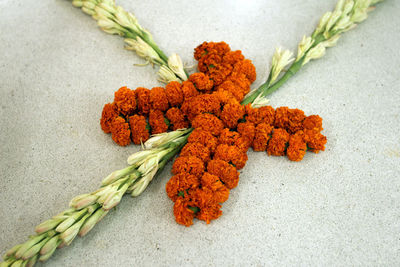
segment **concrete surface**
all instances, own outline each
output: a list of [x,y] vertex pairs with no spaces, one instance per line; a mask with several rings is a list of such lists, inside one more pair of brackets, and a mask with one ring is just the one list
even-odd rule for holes
[[[75,240],[70,247],[57,251],[45,266],[245,266],[284,265],[391,266],[400,265],[400,60],[399,1],[387,0],[359,27],[343,36],[337,47],[330,49],[322,60],[311,62],[294,78],[271,97],[271,105],[301,108],[308,114],[318,114],[324,118],[324,132],[328,139],[327,150],[317,155],[309,153],[301,163],[293,163],[282,157],[269,157],[264,153],[249,152],[249,162],[242,172],[240,183],[223,206],[224,216],[208,225],[198,221],[189,229],[176,224],[172,212],[172,203],[165,194],[164,187],[170,176],[170,165],[137,200],[128,197],[86,237]],[[99,128],[99,119],[103,104],[112,100],[114,91],[123,85],[152,87],[159,84],[155,79],[156,69],[133,67],[140,59],[131,52],[124,50],[122,40],[99,31],[93,20],[71,5],[68,0],[0,0],[0,102],[1,106],[0,155],[0,253],[25,240],[37,224],[63,210],[73,196],[96,189],[102,179],[113,170],[123,167],[129,154],[138,150],[136,146],[118,147]],[[205,40],[225,41],[254,61],[258,72],[255,88],[266,78],[274,48],[280,45],[294,50],[303,34],[310,34],[322,14],[333,8],[335,1],[254,0],[192,1],[134,1],[122,0],[117,2],[128,10],[135,12],[142,25],[150,30],[161,48],[168,53],[179,52],[185,62],[193,63],[192,49]]]

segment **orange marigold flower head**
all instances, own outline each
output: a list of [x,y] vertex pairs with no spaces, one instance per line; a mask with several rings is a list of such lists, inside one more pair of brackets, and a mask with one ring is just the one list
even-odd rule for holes
[[213,81],[205,74],[201,72],[197,72],[199,73],[194,73],[189,76],[189,81],[191,81],[199,91],[208,91],[212,89],[213,87]]
[[194,189],[198,187],[200,184],[199,178],[193,175],[192,175],[185,173],[181,173],[171,177],[171,179],[167,182],[166,187],[166,191],[168,196],[172,201],[176,201],[180,195],[181,196],[183,197],[187,194],[186,191],[190,189]]
[[193,219],[195,215],[194,211],[189,208],[190,206],[189,207],[190,202],[184,198],[180,197],[175,202],[173,210],[176,222],[179,224],[187,226],[187,227],[193,224]]
[[265,106],[258,108],[252,108],[250,103],[245,107],[246,113],[247,115],[246,120],[255,124],[264,123],[273,125],[275,118],[275,110],[270,106]]
[[233,65],[238,62],[244,60],[244,56],[242,54],[240,50],[235,50],[237,51],[230,51],[225,54],[223,58],[223,62],[227,64]]
[[176,175],[180,173],[185,173],[193,175],[197,177],[201,177],[205,169],[204,164],[202,160],[196,157],[192,156],[186,156],[184,157],[178,157],[173,164],[172,168],[172,172],[175,176]]
[[127,115],[132,114],[136,109],[136,103],[135,92],[132,90],[126,87],[122,87],[117,91],[115,92],[114,97],[114,102],[117,106],[120,113],[126,116]]
[[181,87],[182,87],[181,83],[180,83],[176,81],[172,81],[166,85],[165,92],[166,95],[169,103],[172,107],[176,107],[181,105],[182,104],[184,99],[184,95],[182,90]]
[[186,157],[192,156],[196,157],[200,159],[205,163],[209,161],[210,159],[210,153],[207,147],[206,147],[200,143],[187,143],[182,149],[180,155],[182,157]]
[[220,113],[220,103],[218,97],[212,94],[203,94],[191,98],[183,103],[181,110],[187,116],[189,120],[193,120],[196,116],[201,114],[204,113],[211,113],[217,115]]
[[212,191],[208,189],[204,190],[199,188],[194,190],[190,190],[191,200],[192,205],[199,208],[199,211],[195,215],[196,218],[205,221],[208,225],[211,220],[217,219],[218,217],[222,215],[222,211],[220,210],[221,206],[218,202],[215,201],[214,195]]
[[192,97],[199,95],[199,93],[196,89],[192,82],[188,81],[184,81],[182,84],[182,87],[181,87],[184,99],[185,100],[186,100]]
[[166,113],[166,116],[171,123],[173,124],[177,122],[181,122],[185,120],[184,114],[182,113],[181,109],[175,107],[171,107]]
[[197,116],[193,119],[192,123],[192,127],[196,129],[202,129],[209,132],[214,135],[216,136],[220,134],[224,127],[222,121],[218,118],[211,114],[205,113]]
[[155,87],[150,90],[150,103],[152,107],[152,109],[157,110],[164,111],[168,109],[169,107],[167,96],[163,87]]
[[239,148],[235,146],[231,146],[223,144],[221,144],[217,146],[213,159],[220,159],[232,164],[238,169],[242,169],[245,165],[248,158],[247,159],[247,154],[239,149]]
[[201,58],[198,63],[198,69],[200,72],[207,73],[211,70],[212,71],[216,70],[216,69],[222,62],[222,56],[213,51],[212,51],[208,53]]
[[250,147],[252,143],[253,142],[249,142],[249,139],[242,136],[241,136],[235,141],[234,146],[235,146],[241,151],[245,153],[247,152]]
[[129,117],[129,123],[131,131],[133,143],[137,144],[141,144],[143,141],[143,143],[148,140],[150,136],[149,129],[148,125],[144,116],[136,115],[134,115]]
[[231,50],[229,45],[226,43],[222,41],[222,42],[215,43],[215,45],[213,49],[214,50],[218,53],[218,54],[223,55],[230,51]]
[[217,86],[224,82],[231,73],[233,68],[232,65],[223,63],[218,65],[210,64],[209,66],[207,74],[208,74],[211,80],[213,80],[214,84],[214,86]]
[[245,113],[245,109],[244,108],[241,104],[237,103],[229,103],[224,106],[220,116],[221,119],[225,125],[227,127],[232,129],[237,127],[238,121],[238,120],[242,119]]
[[149,119],[149,123],[151,127],[152,133],[152,134],[156,134],[165,132],[167,131],[169,126],[166,122],[166,120],[162,111],[158,110],[150,110]]
[[194,50],[194,57],[197,61],[203,56],[207,54],[208,54],[208,49],[207,51],[208,45],[208,43],[207,42],[203,42],[201,45],[197,46]]
[[238,100],[233,96],[233,94],[228,91],[222,89],[218,89],[218,90],[213,92],[212,94],[216,96],[218,99],[221,105],[224,105],[233,101],[233,102]]
[[294,134],[290,136],[289,143],[289,145],[287,149],[287,157],[292,161],[301,161],[306,153],[307,149],[307,146],[305,141],[304,140],[304,135],[303,131],[299,131]]
[[150,101],[150,90],[146,88],[141,87],[137,87],[139,88],[136,88],[135,92],[138,104],[138,111],[142,114],[148,114],[150,111],[150,106],[151,108]]
[[240,87],[235,84],[230,80],[227,80],[218,86],[217,90],[219,91],[221,90],[226,91],[233,95],[236,99],[237,101],[241,102],[243,99],[245,95],[245,94],[241,87]]
[[256,128],[254,123],[247,121],[245,122],[239,123],[237,127],[237,130],[240,135],[247,140],[247,145],[250,146],[253,141],[255,134]]
[[247,59],[245,59],[245,60],[237,62],[234,66],[234,67],[233,71],[239,73],[244,73],[248,80],[252,83],[256,80],[256,70],[254,65],[253,65],[251,60]]
[[185,121],[175,122],[172,126],[172,130],[175,130],[173,131],[180,129],[188,128],[189,126],[189,122],[187,120],[183,120]]
[[229,197],[229,190],[221,181],[218,177],[214,175],[207,172],[205,172],[201,178],[201,183],[203,191],[210,190],[212,191],[212,193],[214,201],[218,203],[222,203],[226,201]]
[[252,146],[254,151],[265,151],[267,147],[268,142],[270,138],[271,133],[273,129],[273,127],[268,124],[264,123],[259,123],[261,124],[258,124],[255,130],[255,138],[254,138]]
[[246,95],[250,90],[250,86],[251,82],[248,79],[244,73],[238,72],[233,71],[229,77],[227,78],[230,80],[236,85],[240,87],[244,95]]
[[289,133],[293,134],[300,130],[303,130],[303,122],[306,117],[303,111],[298,109],[288,109],[288,127],[287,129]]
[[303,125],[304,129],[319,131],[321,131],[323,130],[322,125],[322,119],[320,116],[316,115],[313,115],[306,117],[303,122]]
[[304,135],[304,139],[306,142],[308,147],[312,152],[317,153],[320,151],[324,151],[327,140],[326,136],[322,135],[319,131],[314,130],[310,130],[306,129],[304,132],[305,136]]
[[208,225],[212,220],[219,218],[222,215],[221,206],[220,204],[211,204],[200,209],[200,210],[197,214],[196,212],[196,217],[197,219],[205,221]]
[[100,120],[100,124],[102,129],[105,133],[109,133],[111,132],[112,122],[119,114],[117,105],[113,102],[114,103],[108,103],[104,105],[101,118]]
[[276,109],[275,116],[274,126],[278,128],[288,129],[289,123],[288,107],[280,107]]
[[289,140],[290,136],[285,129],[280,128],[278,129],[274,129],[272,136],[268,144],[267,151],[269,156],[270,155],[279,156],[283,156],[285,153],[286,147]]
[[228,163],[222,160],[215,159],[210,161],[209,161],[207,165],[207,172],[216,176],[220,178],[220,179],[228,189],[232,189],[236,187],[238,185],[239,179],[239,173],[235,167]]
[[188,143],[199,143],[206,147],[212,154],[215,150],[218,144],[218,142],[217,138],[212,135],[211,133],[201,129],[195,129],[190,135],[188,138]]
[[237,140],[240,136],[240,135],[238,132],[234,131],[230,131],[230,129],[226,128],[221,132],[221,133],[218,139],[218,144],[221,144],[234,145]]
[[121,146],[125,146],[129,145],[131,141],[130,136],[131,134],[128,123],[126,123],[125,119],[121,117],[117,117],[113,120],[111,130],[112,138],[117,144]]

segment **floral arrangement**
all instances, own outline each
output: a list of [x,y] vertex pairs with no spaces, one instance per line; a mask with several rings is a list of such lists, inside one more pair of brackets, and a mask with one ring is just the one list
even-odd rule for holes
[[166,185],[167,194],[174,203],[174,215],[178,223],[189,226],[195,218],[209,222],[222,214],[221,204],[228,199],[230,190],[237,186],[239,179],[238,170],[244,167],[247,160],[247,150],[251,147],[256,151],[266,151],[270,155],[281,156],[286,155],[291,160],[300,162],[307,150],[317,153],[325,147],[326,137],[322,135],[322,119],[316,115],[306,116],[303,111],[286,107],[274,108],[267,106],[266,96],[274,92],[311,60],[322,57],[328,47],[334,46],[342,33],[348,31],[367,18],[368,13],[379,0],[339,0],[335,10],[324,14],[312,35],[303,38],[298,47],[297,57],[293,59],[290,51],[278,49],[273,56],[270,74],[266,82],[257,89],[249,93],[250,85],[256,78],[254,67],[249,60],[244,58],[240,51],[231,51],[226,43],[204,43],[195,49],[195,58],[198,62],[199,73],[187,75],[180,58],[175,54],[168,58],[155,43],[150,33],[141,27],[134,15],[115,5],[114,0],[73,0],[72,3],[94,18],[103,31],[125,37],[126,48],[134,51],[150,63],[160,65],[159,79],[168,85],[164,88],[160,87],[151,89],[137,88],[134,92],[124,86],[116,92],[114,102],[104,106],[101,122],[102,130],[111,134],[114,141],[121,145],[144,143],[145,149],[130,156],[126,168],[115,171],[103,179],[101,187],[94,192],[80,195],[72,199],[68,209],[35,227],[35,233],[25,243],[19,244],[7,251],[0,266],[32,266],[38,261],[47,261],[57,249],[71,244],[77,235],[84,236],[114,207],[119,204],[124,194],[128,193],[135,197],[141,194],[153,179],[176,154],[180,153],[171,170],[174,175]]

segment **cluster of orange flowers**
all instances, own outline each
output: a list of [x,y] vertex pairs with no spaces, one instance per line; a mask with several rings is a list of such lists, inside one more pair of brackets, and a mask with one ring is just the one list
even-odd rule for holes
[[132,143],[139,144],[146,141],[150,135],[178,129],[189,127],[189,122],[193,114],[202,112],[202,108],[197,106],[197,110],[189,106],[207,98],[214,109],[207,112],[211,112],[221,109],[217,99],[234,97],[239,103],[250,90],[250,85],[256,78],[255,68],[250,60],[245,59],[240,51],[231,51],[228,45],[224,42],[216,43],[205,43],[195,49],[195,57],[199,62],[199,73],[195,73],[189,76],[189,80],[181,83],[177,82],[171,82],[164,87],[155,87],[150,90],[140,87],[135,90],[124,87],[115,92],[114,102],[106,104],[103,109],[100,123],[104,133],[111,133],[113,140],[122,147]]
[[137,144],[146,141],[150,134],[160,133],[181,128],[190,127],[194,128],[180,154],[173,164],[172,170],[173,176],[166,185],[167,194],[174,202],[174,215],[179,224],[190,226],[195,218],[208,222],[222,215],[221,204],[228,199],[230,190],[237,186],[239,179],[239,170],[243,168],[247,160],[247,152],[250,147],[255,151],[267,151],[268,155],[281,156],[286,155],[291,161],[301,161],[307,150],[317,153],[325,148],[326,138],[322,133],[322,120],[318,115],[306,116],[301,110],[282,107],[275,109],[269,106],[252,109],[251,104],[244,106],[239,103],[249,91],[251,83],[257,78],[254,65],[242,55],[240,51],[231,51],[226,43],[205,42],[196,48],[194,56],[198,63],[199,73],[190,74],[189,80],[182,83],[174,82],[167,84],[165,88],[157,87],[152,89],[138,88],[134,91],[122,86],[115,94],[114,102],[105,105],[101,120],[102,129],[107,133],[111,133],[114,141],[121,145],[128,145],[131,141]]
[[236,99],[232,99],[226,104],[221,105],[221,109],[210,115],[211,106],[206,100],[197,104],[202,107],[210,107],[204,113],[196,114],[192,121],[193,131],[188,138],[188,142],[183,148],[179,156],[175,161],[172,168],[173,177],[169,180],[166,186],[167,195],[174,201],[174,213],[177,223],[190,226],[195,218],[208,222],[222,215],[221,204],[229,198],[229,190],[237,186],[239,179],[239,170],[243,168],[247,160],[247,152],[250,147],[255,151],[266,151],[270,155],[280,156],[287,155],[290,160],[299,161],[303,158],[307,150],[317,153],[325,147],[326,137],[321,134],[322,126],[322,119],[316,115],[306,117],[301,110],[282,107],[275,109],[269,106],[258,108],[252,108],[250,104],[244,107],[239,104]]

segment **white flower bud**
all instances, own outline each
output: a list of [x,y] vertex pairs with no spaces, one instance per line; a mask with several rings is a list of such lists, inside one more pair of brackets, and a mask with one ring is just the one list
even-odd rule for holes
[[72,3],[72,5],[79,8],[83,6],[83,2],[80,0],[73,0]]
[[253,108],[257,108],[265,106],[269,103],[269,99],[265,98],[267,97],[260,96],[263,94],[260,94],[253,102],[251,105]]
[[132,196],[135,197],[139,196],[147,187],[156,174],[158,170],[158,168],[154,168],[148,174],[144,176],[136,183],[128,189],[131,193]]
[[134,50],[139,56],[144,58],[150,62],[160,65],[162,62],[161,58],[159,56],[155,50],[138,36],[137,35],[136,40],[129,38],[128,38],[123,41],[128,45],[124,47],[128,50]]
[[298,54],[296,60],[296,62],[302,58],[306,52],[307,52],[314,42],[314,41],[315,40],[310,37],[303,36],[303,38],[301,42],[299,43],[298,48]]
[[326,12],[321,18],[317,27],[312,36],[314,38],[320,33],[324,32],[325,31],[325,27],[328,21],[332,14],[332,12]]
[[321,58],[321,57],[325,55],[326,48],[325,47],[323,44],[324,43],[320,43],[314,47],[310,50],[309,51],[306,55],[304,60],[302,64],[303,65],[307,64],[310,60],[315,59]]
[[175,53],[173,53],[168,59],[168,65],[171,70],[184,81],[188,79],[184,70],[182,61],[180,57]]
[[144,145],[146,149],[156,148],[166,144],[180,137],[188,132],[188,130],[184,129],[181,129],[173,131],[157,134],[154,135],[144,143]]
[[346,0],[345,4],[344,5],[342,15],[345,16],[349,14],[353,8],[354,6],[354,1],[352,0]]
[[164,83],[167,84],[170,82],[175,81],[181,82],[182,81],[178,78],[176,76],[173,71],[166,66],[165,65],[161,65],[159,70],[157,74],[158,74],[158,79],[159,81]]
[[336,45],[338,40],[339,40],[340,36],[339,34],[336,35],[327,40],[323,42],[322,43],[322,44],[325,48],[332,47]]
[[282,49],[281,48],[277,48],[274,55],[272,60],[271,77],[270,83],[272,83],[277,79],[279,75],[286,66],[293,62],[294,58],[292,58],[293,54],[291,51],[287,50],[282,51]]
[[342,13],[342,11],[340,10],[335,10],[332,14],[327,22],[325,29],[325,30],[324,34],[326,38],[329,38],[329,32],[331,29],[335,24],[337,20],[341,17]]

